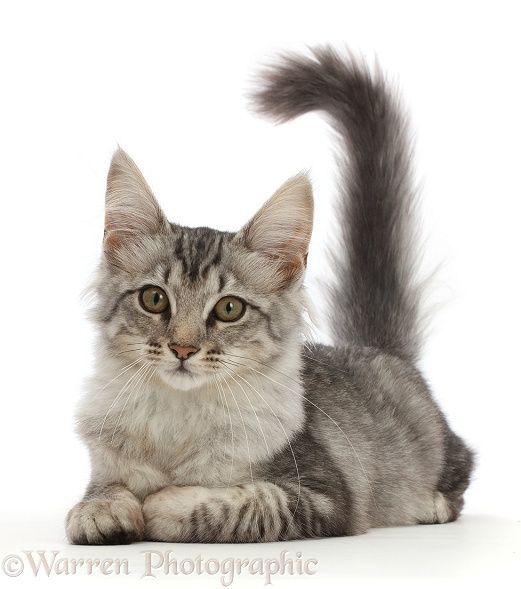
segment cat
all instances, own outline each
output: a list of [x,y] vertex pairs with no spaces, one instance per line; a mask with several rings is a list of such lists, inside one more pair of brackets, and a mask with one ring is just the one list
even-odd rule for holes
[[415,275],[414,234],[415,191],[412,186],[408,126],[397,99],[382,73],[327,46],[304,55],[288,54],[262,72],[253,100],[257,111],[281,123],[313,110],[323,112],[337,133],[341,148],[338,213],[342,236],[334,262],[336,281],[323,299],[329,301],[334,347],[303,341],[305,302],[303,283],[313,220],[312,186],[304,173],[286,181],[242,229],[236,232],[184,227],[168,221],[134,161],[121,149],[114,154],[108,175],[103,253],[94,287],[96,301],[92,314],[99,333],[95,370],[77,411],[77,430],[90,451],[92,474],[84,497],[66,516],[66,534],[74,544],[116,544],[143,540],[174,542],[261,542],[361,534],[373,527],[452,522],[459,516],[473,467],[473,453],[450,428],[416,365],[421,346],[421,287]]

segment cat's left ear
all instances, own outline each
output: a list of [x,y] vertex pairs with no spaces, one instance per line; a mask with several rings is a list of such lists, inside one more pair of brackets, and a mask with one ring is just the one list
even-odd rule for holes
[[287,180],[263,206],[242,230],[234,238],[244,244],[247,248],[260,253],[272,259],[278,266],[283,278],[288,281],[301,275],[306,265],[307,255],[312,231],[313,217],[313,203],[312,186],[306,174],[301,173]]
[[123,245],[146,235],[155,234],[166,226],[167,220],[142,174],[133,160],[122,149],[118,149],[113,156],[107,178],[104,245],[105,251],[109,253]]

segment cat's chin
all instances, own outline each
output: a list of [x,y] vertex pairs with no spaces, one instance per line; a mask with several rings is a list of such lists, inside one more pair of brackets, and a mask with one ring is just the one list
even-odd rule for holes
[[205,376],[194,372],[190,370],[173,370],[170,369],[166,370],[160,370],[159,373],[162,381],[169,387],[175,390],[184,391],[194,390],[206,386],[207,380]]

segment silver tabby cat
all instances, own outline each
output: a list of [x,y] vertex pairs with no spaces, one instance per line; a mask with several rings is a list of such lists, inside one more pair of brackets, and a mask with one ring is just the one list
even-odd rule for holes
[[67,537],[74,544],[108,544],[147,540],[178,542],[256,542],[360,534],[372,527],[450,522],[459,516],[472,468],[472,453],[451,430],[415,364],[420,350],[419,291],[411,245],[414,199],[406,121],[382,74],[327,47],[305,56],[288,55],[262,73],[260,88],[253,98],[258,111],[280,122],[314,110],[324,112],[341,142],[338,210],[342,237],[335,259],[336,282],[330,292],[334,348],[303,342],[304,275],[313,217],[312,189],[305,174],[290,178],[243,228],[235,233],[180,226],[167,220],[134,162],[121,150],[114,154],[108,177],[104,250],[95,286],[96,298],[94,318],[99,331],[95,372],[77,412],[78,430],[90,452],[93,476],[81,502],[71,509],[66,520]]

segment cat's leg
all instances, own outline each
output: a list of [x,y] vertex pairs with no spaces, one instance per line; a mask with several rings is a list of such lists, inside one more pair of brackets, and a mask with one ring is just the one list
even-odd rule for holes
[[118,484],[95,485],[90,484],[82,501],[73,507],[69,512],[66,519],[66,532],[69,541],[74,544],[94,544],[98,545],[115,544],[125,544],[141,540],[144,532],[144,522],[141,502],[124,485]]
[[454,521],[458,518],[463,506],[463,499],[461,496],[457,497],[450,497],[438,491],[434,491],[432,500],[425,509],[425,513],[419,517],[418,523],[423,524],[441,524]]
[[143,509],[145,520],[145,539],[160,541],[208,542],[263,542],[310,537],[335,536],[351,534],[344,510],[329,497],[308,487],[284,484],[279,485],[263,481],[253,483],[221,488],[210,488],[195,486],[180,487],[171,486],[149,496],[144,500]]

